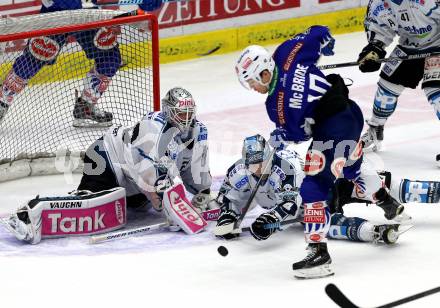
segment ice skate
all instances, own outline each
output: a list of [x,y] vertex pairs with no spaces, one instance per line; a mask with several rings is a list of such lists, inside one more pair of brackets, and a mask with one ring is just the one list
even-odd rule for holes
[[296,278],[304,279],[319,278],[330,276],[335,274],[334,273],[330,266],[332,261],[327,249],[327,243],[310,243],[307,248],[309,254],[302,260],[293,264],[292,267]]
[[[437,166],[440,168],[440,154],[437,154],[436,159]],[[1,121],[1,117],[0,119]]]
[[404,217],[402,216],[408,216],[402,212],[404,211],[404,206],[401,204],[390,195],[386,189],[382,188],[377,192],[375,193],[375,197],[377,200],[376,204],[383,209],[385,213],[384,215],[386,219],[390,220],[394,219],[399,216]]
[[7,217],[0,219],[0,224],[4,225],[8,231],[9,231],[19,240],[27,242],[31,244],[36,244],[40,242],[41,238],[41,218],[31,217],[33,215],[29,211],[30,207],[28,206],[37,199],[33,199],[15,213],[11,214]]
[[2,102],[1,100],[0,102],[0,122],[2,121],[6,114],[9,109],[9,105],[6,105],[8,104]]
[[363,148],[369,150],[375,151],[379,151],[381,149],[383,138],[384,140],[384,127],[383,125],[379,125],[374,123],[369,120],[366,120],[366,124],[367,123],[369,127],[366,133],[365,133],[361,136],[361,140],[363,144]]
[[99,109],[96,104],[90,103],[79,97],[74,107],[73,114],[74,119],[73,124],[74,127],[108,127],[112,125],[112,121],[113,117],[112,113],[105,111]]
[[386,224],[382,225],[377,225],[374,227],[373,234],[373,241],[374,243],[383,242],[387,244],[394,244],[396,243],[398,239],[400,234],[399,231],[399,224]]

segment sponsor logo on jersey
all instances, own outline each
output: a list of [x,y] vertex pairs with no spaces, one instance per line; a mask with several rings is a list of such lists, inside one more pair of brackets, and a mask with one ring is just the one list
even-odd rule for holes
[[304,211],[304,223],[311,223],[324,224],[325,222],[325,209],[323,208],[305,208]]
[[295,59],[297,54],[303,46],[305,44],[302,42],[298,42],[294,47],[289,54],[289,55],[286,60],[286,61],[283,66],[284,71],[288,71],[290,68]]
[[285,93],[282,91],[281,90],[278,94],[277,103],[277,109],[279,125],[283,125],[285,124],[284,107],[284,101]]
[[71,208],[81,208],[82,206],[82,201],[66,201],[62,202],[50,202],[50,208],[52,209]]
[[32,55],[36,58],[42,61],[49,61],[54,59],[57,55],[60,49],[59,44],[54,40],[48,37],[37,37],[31,39],[29,45],[29,49]]
[[114,48],[117,44],[117,36],[115,32],[112,28],[104,27],[103,27],[99,29],[95,35],[94,40],[94,44],[98,49],[107,50]]
[[237,182],[234,186],[238,189],[239,189],[245,185],[245,184],[249,182],[248,177],[246,176],[244,177]]
[[234,176],[239,170],[245,169],[245,165],[243,164],[238,164],[229,172],[228,177],[230,178]]
[[320,242],[322,238],[320,234],[318,234],[314,233],[316,234],[311,234],[309,237],[310,240],[314,242]]
[[315,150],[314,151],[313,149],[308,151],[306,155],[306,159],[304,167],[304,171],[306,175],[315,175],[319,173],[324,169],[326,161],[326,159],[324,155],[321,151]]
[[353,152],[350,154],[349,159],[355,161],[359,159],[363,154],[363,149],[361,141],[359,141],[356,146]]
[[385,1],[384,5],[380,4],[381,5],[376,6],[372,12],[373,16],[377,17],[380,13],[381,12],[385,10],[387,7],[388,9],[388,5]]
[[346,159],[342,157],[338,158],[336,158],[332,163],[330,168],[333,175],[337,178],[338,178],[341,173],[346,162]]
[[407,26],[403,28],[403,29],[411,34],[416,34],[417,36],[417,38],[424,38],[430,34],[430,33],[433,29],[431,25],[426,26],[428,27],[423,27],[417,28],[413,25],[414,26]]
[[272,172],[278,175],[281,180],[285,180],[286,179],[286,175],[284,171],[281,168],[276,165],[274,165],[272,169]]

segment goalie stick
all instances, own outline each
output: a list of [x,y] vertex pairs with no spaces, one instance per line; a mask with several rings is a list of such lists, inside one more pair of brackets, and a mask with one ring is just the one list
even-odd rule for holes
[[[134,228],[129,229],[125,230],[111,232],[99,235],[92,236],[88,239],[90,244],[95,244],[113,240],[121,239],[130,237],[136,235],[143,234],[147,234],[153,231],[160,230],[164,229],[170,225],[168,221],[166,221],[161,223]],[[296,217],[296,219],[292,219],[281,222],[268,224],[264,225],[264,229],[276,228],[287,225],[302,221]],[[244,227],[246,228],[237,229],[233,231],[239,233],[250,231],[250,227]],[[205,217],[205,213],[210,211],[206,211],[202,213]],[[219,211],[221,209],[214,209]]]
[[[411,55],[403,57],[390,57],[376,60],[376,62],[381,63],[395,61],[402,61],[419,59],[440,55],[440,52],[432,52],[428,53],[425,53],[421,54]],[[323,70],[337,68],[356,66],[357,66],[361,63],[357,62],[350,62],[333,64],[323,65],[318,66],[318,69]]]
[[[326,293],[335,303],[341,307],[346,308],[360,308],[351,302],[340,290],[336,285],[332,284],[328,284],[325,288]],[[404,298],[384,305],[378,306],[375,308],[390,308],[398,306],[418,299],[440,292],[440,286],[432,289],[409,296]]]

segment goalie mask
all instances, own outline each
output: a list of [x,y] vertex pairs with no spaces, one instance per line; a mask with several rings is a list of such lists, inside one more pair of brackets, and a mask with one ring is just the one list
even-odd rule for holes
[[168,121],[182,132],[187,131],[190,126],[193,122],[195,118],[196,106],[192,96],[188,91],[180,87],[175,87],[168,91],[164,98],[162,100],[162,109],[165,114]]
[[249,80],[254,80],[260,84],[264,86],[269,86],[270,81],[265,83],[262,81],[261,74],[264,70],[268,70],[272,77],[275,66],[275,63],[267,49],[261,46],[255,45],[251,45],[246,48],[241,54],[236,64],[235,69],[239,80],[243,87],[244,87],[250,91],[250,87],[248,83]]
[[257,135],[251,136],[244,139],[243,147],[242,152],[243,159],[246,166],[258,164],[262,163],[268,159],[270,150],[265,138],[258,134]]

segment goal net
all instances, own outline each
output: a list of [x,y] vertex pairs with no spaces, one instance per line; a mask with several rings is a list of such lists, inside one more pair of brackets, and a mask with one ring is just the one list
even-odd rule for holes
[[[35,15],[25,17],[0,19],[0,85],[9,81],[9,92],[5,93],[3,86],[3,101],[12,97],[8,111],[0,123],[0,181],[8,180],[33,174],[50,174],[64,171],[63,161],[70,156],[80,157],[90,144],[104,133],[109,127],[78,128],[73,126],[73,109],[78,96],[84,91],[88,74],[98,65],[105,71],[107,65],[117,71],[109,80],[108,86],[96,102],[96,106],[113,114],[112,125],[133,125],[147,112],[159,109],[158,33],[157,20],[153,15],[123,16],[123,11],[83,9]],[[27,81],[22,90],[20,82],[12,83],[7,77],[12,71]],[[116,53],[109,53],[105,50],[114,50],[120,56],[111,58]],[[108,35],[116,36],[116,41],[108,40]],[[53,41],[60,42],[58,51],[54,46]],[[22,75],[33,75],[27,79]],[[29,58],[23,60],[25,53]],[[116,65],[110,61],[119,61]]]

